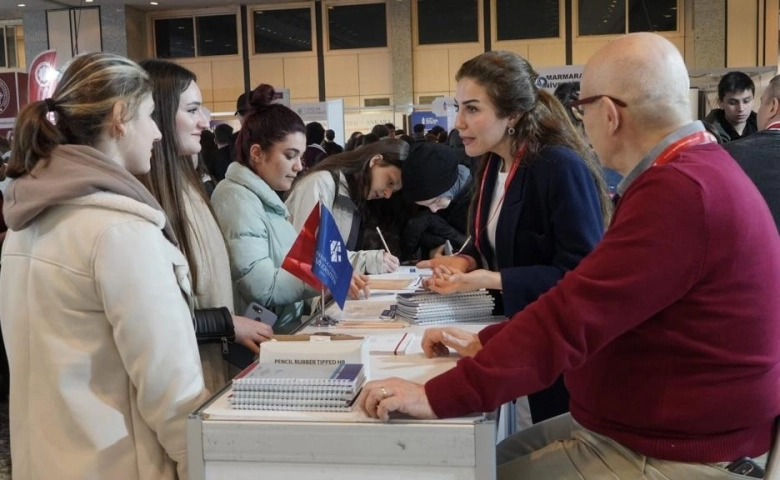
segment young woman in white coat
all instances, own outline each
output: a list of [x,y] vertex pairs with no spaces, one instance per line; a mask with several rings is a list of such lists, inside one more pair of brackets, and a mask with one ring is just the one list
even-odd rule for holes
[[211,392],[223,386],[231,377],[227,362],[222,357],[224,342],[234,339],[241,347],[233,346],[229,348],[246,348],[257,354],[259,344],[272,336],[271,328],[267,325],[233,313],[233,291],[227,249],[195,165],[201,148],[201,132],[209,125],[202,110],[202,96],[193,72],[175,63],[164,60],[150,59],[140,63],[152,79],[155,110],[153,116],[164,137],[154,145],[151,170],[140,178],[163,207],[175,233],[181,249],[188,261],[193,288],[195,307],[194,321],[206,386]]
[[349,252],[351,262],[355,270],[361,273],[375,274],[393,272],[399,267],[399,259],[386,250],[362,250],[363,218],[365,202],[380,199],[387,199],[402,188],[401,167],[409,152],[409,144],[400,139],[383,139],[383,140],[332,156],[327,158],[313,168],[294,185],[285,202],[296,230],[301,230],[313,207],[320,201],[331,210]]
[[87,478],[162,479],[187,479],[185,420],[206,397],[189,305],[191,294],[186,261],[178,249],[159,203],[133,175],[149,172],[152,146],[162,137],[152,117],[154,108],[149,77],[135,62],[114,55],[98,53],[77,56],[64,71],[51,98],[30,103],[17,118],[15,144],[8,168],[9,183],[3,213],[10,229],[3,248],[0,282],[0,317],[11,369],[10,418],[14,478],[50,478],[79,480]]

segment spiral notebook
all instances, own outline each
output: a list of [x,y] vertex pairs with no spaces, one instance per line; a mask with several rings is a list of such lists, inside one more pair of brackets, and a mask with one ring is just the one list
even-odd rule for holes
[[239,374],[233,381],[233,390],[230,397],[231,408],[245,410],[316,411],[349,411],[365,380],[365,369],[363,364],[313,365],[279,364],[266,364],[256,363]]
[[234,390],[261,390],[259,387],[280,386],[293,391],[300,387],[340,387],[349,389],[354,387],[365,376],[363,364],[328,364],[324,365],[296,364],[271,364],[255,363],[236,376],[232,381]]
[[476,321],[492,318],[495,299],[485,290],[471,292],[447,294],[440,294],[432,292],[406,293],[399,293],[397,297],[396,316],[411,323],[422,325]]

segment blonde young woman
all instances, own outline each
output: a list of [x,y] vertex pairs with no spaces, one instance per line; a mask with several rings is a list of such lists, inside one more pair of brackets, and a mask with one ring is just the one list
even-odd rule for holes
[[51,98],[30,103],[17,118],[15,143],[7,174],[13,179],[6,193],[5,218],[10,228],[3,250],[0,278],[0,317],[11,367],[10,420],[14,478],[50,478],[77,480],[88,478],[161,479],[187,479],[185,419],[206,397],[189,306],[191,291],[186,260],[178,250],[171,229],[158,202],[133,175],[149,172],[152,147],[162,137],[152,117],[154,108],[149,77],[136,63],[118,56],[98,53],[78,56],[67,66]]

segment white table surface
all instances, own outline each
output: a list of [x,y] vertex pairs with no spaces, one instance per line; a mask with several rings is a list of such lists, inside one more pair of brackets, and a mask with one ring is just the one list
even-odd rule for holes
[[[234,410],[229,404],[230,387],[225,387],[191,415],[188,424],[188,448],[191,479],[270,479],[307,478],[348,480],[355,479],[394,479],[421,478],[463,480],[495,478],[495,423],[491,416],[480,414],[445,420],[422,420],[393,415],[387,424],[368,417],[357,407],[350,412],[297,412]],[[401,329],[366,329],[308,326],[302,333],[330,332],[366,336],[396,335],[402,332],[414,333],[416,337],[404,355],[371,355],[369,376],[372,380],[396,376],[421,383],[455,366],[458,356],[428,359],[424,355],[420,344],[425,327],[407,325]],[[406,271],[376,277],[381,278],[416,278],[421,272],[410,272],[407,266]],[[395,295],[374,293],[368,302],[394,303]],[[477,332],[486,324],[457,324],[461,328]]]

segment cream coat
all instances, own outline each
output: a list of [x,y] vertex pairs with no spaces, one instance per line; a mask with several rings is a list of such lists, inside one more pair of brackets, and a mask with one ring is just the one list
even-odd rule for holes
[[[190,186],[184,192],[184,207],[193,244],[193,263],[197,266],[198,276],[193,297],[196,309],[227,307],[232,313],[234,301],[227,248],[216,220],[203,197]],[[222,343],[209,343],[199,345],[199,349],[205,384],[207,389],[213,393],[231,379],[229,364],[222,358]]]
[[187,479],[185,419],[206,397],[187,297],[190,291],[186,262],[182,254],[160,234],[165,219],[161,212],[123,195],[96,193],[47,208],[25,229],[9,232],[3,248],[0,282],[0,317],[11,369],[10,414],[14,478],[73,480],[106,479],[164,479]]
[[[335,204],[336,186],[331,173],[324,171],[317,171],[306,175],[297,182],[285,203],[290,213],[292,223],[298,233],[302,228],[305,222],[317,202],[322,202],[332,213],[341,235],[345,242],[349,239],[353,223],[353,217],[359,213],[353,203],[351,208],[344,208],[342,203]],[[349,251],[350,261],[356,272],[375,274],[384,273],[384,266],[383,262],[384,250]],[[349,191],[347,180],[341,172],[339,178],[340,182],[339,195],[345,195]]]

